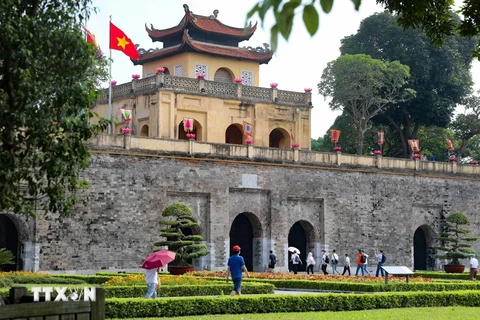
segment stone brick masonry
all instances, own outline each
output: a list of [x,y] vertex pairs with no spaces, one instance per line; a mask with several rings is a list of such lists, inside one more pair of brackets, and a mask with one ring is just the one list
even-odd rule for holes
[[[270,249],[276,252],[279,270],[286,270],[289,230],[299,220],[307,234],[307,248],[318,257],[322,249],[336,249],[341,258],[345,252],[354,257],[357,248],[365,248],[373,256],[373,248],[382,248],[388,254],[388,263],[413,267],[413,240],[416,229],[422,226],[430,246],[433,235],[439,231],[440,215],[462,210],[469,216],[476,234],[480,231],[480,223],[478,209],[480,180],[467,177],[453,176],[421,176],[412,172],[361,171],[353,169],[329,168],[213,160],[124,155],[93,154],[91,167],[84,174],[91,184],[71,218],[50,214],[37,222],[36,241],[40,246],[40,270],[52,269],[57,265],[64,269],[136,268],[153,248],[153,242],[160,240],[158,220],[166,206],[175,202],[184,202],[193,210],[194,218],[202,224],[200,231],[211,251],[210,255],[195,262],[197,269],[224,269],[231,245],[229,233],[233,221],[238,214],[247,213],[254,229],[253,250],[253,269],[262,272]],[[474,248],[480,250],[478,241]]]

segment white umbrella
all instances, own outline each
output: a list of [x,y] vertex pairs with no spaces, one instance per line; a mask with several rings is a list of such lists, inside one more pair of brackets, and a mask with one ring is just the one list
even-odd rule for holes
[[293,253],[295,252],[299,254],[300,254],[300,250],[295,247],[291,246],[292,247],[288,247],[288,251]]

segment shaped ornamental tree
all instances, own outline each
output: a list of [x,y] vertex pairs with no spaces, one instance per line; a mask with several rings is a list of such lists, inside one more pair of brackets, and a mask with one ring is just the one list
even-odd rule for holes
[[176,257],[174,261],[169,264],[173,266],[190,266],[189,260],[208,255],[210,252],[205,244],[199,244],[198,242],[204,240],[202,235],[191,235],[189,231],[199,228],[200,224],[192,220],[192,213],[190,208],[184,204],[180,203],[175,203],[170,205],[163,211],[162,216],[166,218],[159,221],[159,223],[162,227],[160,236],[167,239],[164,241],[156,242],[154,246],[168,246],[168,250],[174,251],[176,253]]
[[438,239],[443,245],[434,247],[432,247],[445,253],[435,255],[435,258],[446,259],[450,260],[452,265],[459,265],[461,264],[459,260],[469,258],[469,255],[476,252],[471,248],[471,243],[476,241],[478,238],[474,236],[468,236],[472,231],[466,226],[470,226],[470,221],[466,215],[460,212],[455,212],[441,221],[441,226],[443,227],[443,231],[439,235]]

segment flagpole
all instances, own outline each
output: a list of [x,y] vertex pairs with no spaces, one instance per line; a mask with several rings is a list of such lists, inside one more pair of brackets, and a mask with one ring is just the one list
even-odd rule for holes
[[[109,55],[109,95],[108,110],[108,118],[109,122],[108,127],[108,134],[112,134],[112,127],[111,123],[112,117],[112,50],[110,46]],[[110,14],[110,22],[112,21],[112,17]]]

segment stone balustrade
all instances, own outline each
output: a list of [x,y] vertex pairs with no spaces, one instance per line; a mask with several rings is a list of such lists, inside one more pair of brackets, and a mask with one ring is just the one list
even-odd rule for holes
[[[311,92],[299,92],[279,90],[275,88],[267,88],[252,86],[248,86],[237,83],[229,83],[168,75],[161,73],[156,73],[158,74],[140,79],[135,79],[128,83],[112,86],[112,101],[136,96],[137,95],[154,93],[160,90],[172,90],[178,92],[197,94],[202,94],[224,98],[248,100],[271,103],[292,105],[299,106],[312,106],[311,99]],[[97,103],[100,104],[108,104],[108,99],[109,89],[104,89]]]
[[385,170],[433,173],[444,173],[470,175],[480,175],[480,165],[458,164],[454,162],[435,162],[415,160],[400,158],[390,158],[379,155],[372,156],[364,155],[360,156],[356,155],[343,154],[339,152],[316,152],[298,149],[284,149],[261,147],[256,147],[252,145],[242,145],[215,143],[199,142],[192,140],[176,140],[161,138],[151,138],[128,135],[109,135],[103,134],[89,140],[91,150],[106,150],[110,152],[117,150],[129,150],[134,154],[157,154],[195,157],[202,158],[218,158],[236,161],[266,161],[274,163],[288,163],[305,165],[352,168],[359,170],[373,168],[380,168]]

